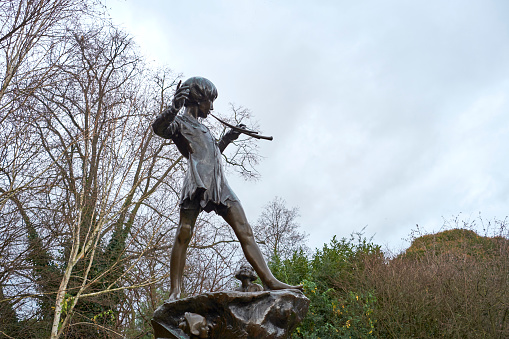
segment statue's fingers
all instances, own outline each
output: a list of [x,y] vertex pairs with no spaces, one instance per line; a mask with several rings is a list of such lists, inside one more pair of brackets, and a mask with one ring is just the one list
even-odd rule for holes
[[177,88],[176,93],[184,92],[185,91],[189,92],[190,88],[189,85],[184,85],[184,86]]
[[187,99],[189,96],[189,91],[182,91],[184,92],[180,92],[175,94],[175,98],[178,100],[183,99]]
[[175,94],[175,98],[188,98],[190,94],[188,91],[183,91],[185,92],[180,92]]

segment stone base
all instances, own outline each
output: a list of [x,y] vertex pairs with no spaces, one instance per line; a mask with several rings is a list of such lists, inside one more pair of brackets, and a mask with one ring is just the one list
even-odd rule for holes
[[212,338],[228,339],[251,338],[257,338],[278,339],[287,338],[303,319],[307,312],[310,301],[298,290],[276,290],[278,291],[240,292],[235,291],[208,293],[179,300],[167,301],[154,312],[152,322],[155,339],[169,338],[173,339]]

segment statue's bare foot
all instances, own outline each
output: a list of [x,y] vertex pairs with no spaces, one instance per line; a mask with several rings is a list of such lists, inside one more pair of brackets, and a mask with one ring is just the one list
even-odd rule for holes
[[269,290],[275,290],[290,289],[294,289],[303,290],[303,285],[298,285],[294,286],[283,283],[277,280],[270,282],[269,283],[268,281],[266,285]]
[[171,301],[180,299],[180,294],[181,294],[180,290],[173,290],[175,291],[170,291],[170,294],[168,299],[167,300],[167,301]]

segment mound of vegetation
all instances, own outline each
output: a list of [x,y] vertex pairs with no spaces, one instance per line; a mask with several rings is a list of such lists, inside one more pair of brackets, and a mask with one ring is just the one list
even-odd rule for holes
[[453,229],[447,231],[423,236],[415,239],[410,247],[402,254],[393,258],[386,258],[379,248],[364,239],[343,239],[339,242],[334,238],[331,242],[315,252],[311,258],[298,253],[290,260],[279,260],[276,256],[272,262],[273,271],[280,279],[293,284],[303,282],[305,287],[305,293],[311,300],[310,310],[301,327],[293,334],[295,338],[509,338],[509,240],[502,237],[483,237],[470,230],[462,229]]
[[473,258],[482,259],[490,257],[491,258],[499,256],[503,253],[507,253],[507,248],[509,245],[509,240],[500,236],[496,237],[488,237],[480,236],[472,230],[464,229],[452,229],[434,234],[427,234],[415,239],[402,256],[411,259],[421,259],[431,255],[449,255],[453,257]]
[[415,239],[405,253],[389,261],[385,264],[372,267],[366,276],[375,290],[378,302],[376,315],[378,322],[377,330],[380,337],[398,338],[407,337],[434,338],[509,338],[509,245],[509,241],[502,237],[483,237],[470,230],[464,229],[453,229],[435,234],[425,235]]

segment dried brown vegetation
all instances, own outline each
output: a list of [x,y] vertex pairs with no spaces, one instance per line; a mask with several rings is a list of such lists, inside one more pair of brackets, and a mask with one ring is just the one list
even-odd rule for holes
[[365,270],[363,274],[368,286],[376,292],[377,306],[374,316],[377,320],[377,333],[380,338],[509,338],[509,239],[502,237],[483,237],[470,230],[464,229],[454,229],[417,238],[406,252],[390,260],[382,261],[367,261]]

